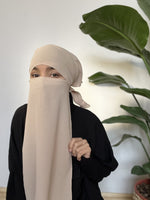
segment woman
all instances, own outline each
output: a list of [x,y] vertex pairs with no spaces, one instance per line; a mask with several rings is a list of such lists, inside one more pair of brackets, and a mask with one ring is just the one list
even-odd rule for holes
[[[60,47],[53,45],[45,45],[36,50],[32,58],[30,65],[30,87],[28,103],[22,106],[17,109],[12,120],[9,153],[9,169],[10,173],[7,188],[7,200],[80,200],[103,200],[98,184],[103,178],[109,175],[111,171],[115,170],[118,164],[115,158],[109,141],[103,126],[99,119],[91,112],[85,109],[90,106],[82,99],[80,93],[76,92],[71,86],[76,87],[80,86],[82,82],[82,67],[77,57],[68,51]],[[74,102],[80,106],[75,105]]]

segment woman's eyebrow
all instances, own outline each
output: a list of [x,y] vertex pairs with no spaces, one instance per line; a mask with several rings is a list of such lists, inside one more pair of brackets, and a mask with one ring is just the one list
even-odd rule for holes
[[54,70],[56,68],[51,67],[47,67],[46,70],[47,71]]
[[[46,70],[47,71],[55,70],[55,68],[51,67],[47,67]],[[31,70],[34,71],[39,71],[38,67],[35,67]]]
[[32,70],[38,71],[40,70],[36,67],[35,66]]

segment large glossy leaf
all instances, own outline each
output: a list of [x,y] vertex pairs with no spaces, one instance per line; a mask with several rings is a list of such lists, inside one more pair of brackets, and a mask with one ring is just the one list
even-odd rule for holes
[[109,5],[97,9],[91,12],[84,15],[83,14],[83,19],[85,22],[80,24],[80,29],[81,29],[83,33],[88,34],[100,45],[111,50],[113,50],[119,52],[128,53],[142,58],[146,66],[149,73],[150,75],[150,65],[147,61],[147,60],[143,54],[143,52],[144,48],[147,43],[149,34],[149,30],[148,26],[146,22],[139,14],[136,10],[132,8],[127,6],[117,5]]
[[107,120],[102,121],[102,123],[108,123],[106,124],[115,123],[124,123],[135,124],[142,128],[146,133],[148,132],[147,125],[141,120],[137,119],[134,117],[126,115],[119,115],[121,116],[117,116],[106,119]]
[[142,88],[128,88],[121,86],[120,88],[125,91],[129,93],[140,95],[145,97],[149,99],[150,99],[150,90]]
[[124,134],[121,139],[120,141],[113,145],[114,146],[118,146],[127,139],[132,138],[138,140],[140,142],[141,142],[141,138],[137,137],[138,136],[133,136],[129,134]]
[[147,42],[149,31],[148,26],[146,22],[139,14],[136,10],[132,8],[127,6],[115,5],[108,5],[95,10],[87,14],[83,15],[83,20],[86,22],[80,24],[80,28],[84,33],[88,34],[99,44],[109,49],[121,52],[130,53],[136,55],[140,55],[140,53],[144,48]]
[[150,0],[137,0],[138,3],[141,8],[145,13],[148,17],[150,20]]
[[130,106],[121,105],[120,107],[132,115],[139,118],[144,119],[148,121],[150,121],[150,118],[148,117],[150,117],[149,113],[148,113],[143,109],[140,107],[128,107]]
[[144,169],[143,167],[139,166],[134,166],[131,171],[132,174],[139,175],[147,175],[148,174]]
[[95,84],[101,84],[108,83],[118,85],[126,84],[126,82],[121,76],[117,75],[112,75],[101,72],[98,72],[94,74],[89,77],[88,76],[89,81]]

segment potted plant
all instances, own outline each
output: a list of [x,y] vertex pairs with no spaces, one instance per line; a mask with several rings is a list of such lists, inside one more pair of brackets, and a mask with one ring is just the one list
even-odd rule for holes
[[[83,17],[84,23],[80,23],[80,28],[84,34],[89,34],[97,43],[97,44],[114,51],[126,53],[136,56],[142,59],[145,65],[147,71],[150,76],[150,53],[145,47],[148,41],[149,32],[149,28],[147,23],[136,10],[130,7],[121,5],[108,5],[97,9],[87,14],[84,14]],[[143,183],[139,182],[135,185],[134,199],[143,199],[150,200],[150,153],[150,113],[143,108],[137,96],[139,95],[142,97],[150,99],[150,90],[146,88],[139,88],[131,87],[129,83],[122,77],[118,75],[112,75],[101,72],[97,72],[89,77],[89,81],[95,84],[101,84],[106,83],[118,85],[123,91],[131,94],[137,106],[131,106],[123,105],[119,106],[128,113],[125,115],[114,116],[104,120],[103,123],[127,123],[137,125],[144,131],[146,139],[147,145],[143,142],[142,138],[128,134],[124,134],[118,143],[113,146],[119,146],[123,141],[127,139],[132,138],[138,141],[141,145],[144,151],[147,158],[146,162],[141,166],[134,166],[131,171],[132,174],[141,175],[147,175],[148,179],[143,181]],[[150,0],[138,0],[139,5],[148,17],[150,20]]]

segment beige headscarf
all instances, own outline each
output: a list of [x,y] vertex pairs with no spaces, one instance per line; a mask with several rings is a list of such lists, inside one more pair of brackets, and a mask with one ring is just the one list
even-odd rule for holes
[[83,101],[80,94],[74,90],[71,86],[80,86],[82,81],[82,69],[78,58],[68,51],[60,47],[53,45],[46,45],[36,50],[31,61],[30,68],[30,73],[34,67],[43,64],[53,67],[64,76],[65,80],[59,79],[54,79],[46,77],[41,77],[30,79],[30,89],[29,93],[25,129],[23,147],[23,171],[24,185],[26,197],[27,200],[72,200],[72,162],[71,155],[68,150],[68,145],[72,137],[72,130],[70,106],[69,95],[69,90],[73,97],[74,101],[82,107],[88,107],[89,105]]

